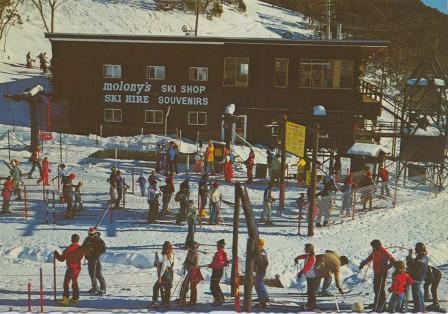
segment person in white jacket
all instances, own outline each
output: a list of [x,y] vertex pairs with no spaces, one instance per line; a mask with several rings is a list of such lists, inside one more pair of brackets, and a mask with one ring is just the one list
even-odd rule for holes
[[216,182],[214,182],[212,186],[212,190],[209,193],[210,203],[211,207],[210,214],[210,224],[217,224],[220,219],[220,208],[221,194],[218,189],[220,185]]
[[153,287],[152,303],[151,305],[158,305],[159,291],[161,291],[162,305],[168,306],[170,301],[170,297],[173,279],[174,255],[172,245],[169,241],[165,241],[162,248],[162,260],[157,266],[158,278],[156,282]]

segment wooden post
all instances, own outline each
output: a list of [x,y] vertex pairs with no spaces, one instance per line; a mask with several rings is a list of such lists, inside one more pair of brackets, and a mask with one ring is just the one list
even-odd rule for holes
[[28,286],[28,312],[31,312],[31,284],[29,281]]
[[284,208],[285,196],[285,177],[286,155],[286,128],[287,118],[286,114],[283,118],[281,138],[281,164],[280,185],[279,206],[279,213],[281,217],[283,209]]
[[133,166],[131,169],[132,185],[132,194],[135,194],[135,187],[134,189],[135,181],[135,170]]
[[238,266],[238,256],[234,257],[235,273],[235,311],[238,313],[242,312],[241,311],[240,295],[240,291],[239,286],[240,288],[240,282]]
[[239,230],[240,208],[240,193],[241,187],[239,182],[235,182],[235,199],[234,203],[233,230],[232,254],[233,264],[232,262],[231,277],[231,296],[236,296],[236,288],[237,290],[236,281],[236,276],[238,271],[237,269],[238,265],[234,263],[236,259],[237,261],[238,255],[238,242]]
[[54,296],[54,300],[55,302],[57,298],[57,294],[56,277],[56,257],[54,254],[53,259],[53,284]]
[[246,257],[246,262],[245,273],[244,280],[245,278],[244,287],[244,291],[243,310],[249,313],[251,312],[252,298],[253,277],[254,267],[254,252],[256,240],[250,238],[247,240]]
[[42,266],[40,269],[40,312],[42,313],[44,312],[44,308],[43,293],[43,275]]
[[316,123],[314,133],[314,138],[312,158],[311,182],[311,193],[309,202],[308,217],[308,236],[314,236],[314,228],[313,213],[315,205],[316,186],[317,158],[317,154],[319,147],[319,127],[320,129],[319,123]]

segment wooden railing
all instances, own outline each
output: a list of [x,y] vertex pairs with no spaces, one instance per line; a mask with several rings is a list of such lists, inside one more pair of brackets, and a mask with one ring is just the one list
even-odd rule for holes
[[362,95],[365,95],[379,102],[382,102],[383,96],[382,88],[379,87],[375,85],[361,79],[360,78],[359,86],[359,90]]

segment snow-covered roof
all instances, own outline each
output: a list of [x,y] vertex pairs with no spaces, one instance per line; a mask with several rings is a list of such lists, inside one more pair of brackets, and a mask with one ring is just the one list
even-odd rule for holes
[[407,79],[407,85],[412,86],[418,85],[419,86],[427,86],[431,84],[435,85],[436,86],[442,87],[446,85],[444,80],[442,79],[437,78],[429,80],[424,78],[420,78],[420,79],[417,78]]
[[422,136],[435,137],[440,136],[442,135],[439,129],[438,128],[429,126],[425,129],[420,128],[416,127],[405,128],[403,131],[405,134],[410,134],[414,136]]
[[385,150],[381,145],[366,143],[354,143],[350,149],[347,152],[348,155],[366,156],[369,157],[378,157],[379,153],[381,152],[385,152]]

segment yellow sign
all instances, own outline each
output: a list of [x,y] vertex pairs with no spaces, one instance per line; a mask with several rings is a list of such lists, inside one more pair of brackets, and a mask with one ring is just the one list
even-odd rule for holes
[[286,126],[286,144],[285,142],[286,151],[300,157],[304,157],[305,153],[305,141],[306,127],[301,125],[286,121]]

